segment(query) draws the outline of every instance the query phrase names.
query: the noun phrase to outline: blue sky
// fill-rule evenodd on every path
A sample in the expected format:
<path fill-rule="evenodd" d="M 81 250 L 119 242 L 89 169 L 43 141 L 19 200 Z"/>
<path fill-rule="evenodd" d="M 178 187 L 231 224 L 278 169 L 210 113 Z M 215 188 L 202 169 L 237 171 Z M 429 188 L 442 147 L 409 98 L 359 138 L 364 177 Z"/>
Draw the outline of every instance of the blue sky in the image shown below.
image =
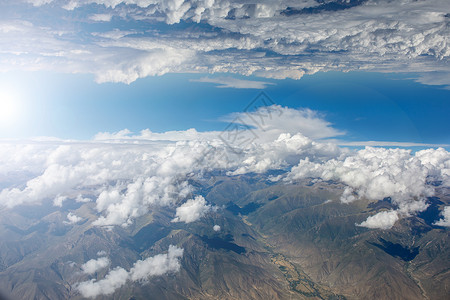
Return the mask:
<path fill-rule="evenodd" d="M 223 74 L 208 75 L 202 74 L 169 74 L 140 79 L 130 84 L 116 83 L 95 83 L 91 75 L 56 74 L 45 72 L 13 72 L 1 74 L 1 81 L 21 91 L 20 99 L 22 110 L 14 127 L 2 128 L 2 138 L 29 138 L 37 136 L 51 136 L 66 139 L 89 139 L 99 132 L 115 132 L 126 128 L 134 132 L 147 128 L 155 132 L 194 128 L 200 131 L 223 130 L 227 125 L 221 118 L 233 112 L 240 112 L 260 91 L 264 91 L 279 105 L 294 108 L 309 108 L 317 111 L 337 129 L 347 133 L 339 139 L 347 141 L 386 141 L 440 144 L 450 144 L 448 111 L 450 111 L 450 90 L 437 86 L 424 85 L 409 79 L 413 74 L 400 75 L 364 72 L 342 73 L 338 72 L 320 73 L 305 76 L 300 80 L 279 80 Z M 273 83 L 264 89 L 219 88 L 218 84 L 194 81 L 205 76 L 212 78 L 233 78 Z"/>
<path fill-rule="evenodd" d="M 338 137 L 341 142 L 380 141 L 434 144 L 450 144 L 449 127 L 450 72 L 448 38 L 450 34 L 448 23 L 449 2 L 442 0 L 392 2 L 388 1 L 350 1 L 348 6 L 325 4 L 321 1 L 263 1 L 258 4 L 248 1 L 216 1 L 211 3 L 199 0 L 182 1 L 112 0 L 23 0 L 19 1 L 0 1 L 0 59 L 2 99 L 15 105 L 2 104 L 4 122 L 0 122 L 0 138 L 18 139 L 39 136 L 52 136 L 65 139 L 89 139 L 99 132 L 115 132 L 126 128 L 134 132 L 147 128 L 155 132 L 195 128 L 200 131 L 221 130 L 227 126 L 221 119 L 231 113 L 240 111 L 263 89 L 277 104 L 295 109 L 308 108 L 316 111 L 335 128 L 347 134 Z"/>

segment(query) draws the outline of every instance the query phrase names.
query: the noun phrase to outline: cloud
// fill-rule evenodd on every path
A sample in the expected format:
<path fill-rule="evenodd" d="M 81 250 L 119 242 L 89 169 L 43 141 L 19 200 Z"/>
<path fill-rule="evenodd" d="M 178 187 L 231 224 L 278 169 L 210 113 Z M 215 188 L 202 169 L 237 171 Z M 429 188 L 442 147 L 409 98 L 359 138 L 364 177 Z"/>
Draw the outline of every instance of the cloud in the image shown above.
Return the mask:
<path fill-rule="evenodd" d="M 217 225 L 215 225 L 214 224 L 213 229 L 215 232 L 219 232 L 221 230 L 221 226 Z"/>
<path fill-rule="evenodd" d="M 193 82 L 197 82 L 212 83 L 218 84 L 217 88 L 227 88 L 248 89 L 265 89 L 269 85 L 275 85 L 270 82 L 260 81 L 244 80 L 231 77 L 217 77 L 215 78 L 203 77 L 199 79 L 190 80 Z"/>
<path fill-rule="evenodd" d="M 411 150 L 377 148 L 366 147 L 365 149 L 355 152 L 344 153 L 341 157 L 322 162 L 311 162 L 309 158 L 302 159 L 298 165 L 293 167 L 285 180 L 296 180 L 311 177 L 326 180 L 337 180 L 347 185 L 341 197 L 341 201 L 345 203 L 352 202 L 362 198 L 373 200 L 379 200 L 391 196 L 393 204 L 399 206 L 396 211 L 388 213 L 381 213 L 367 219 L 361 226 L 375 228 L 377 223 L 383 230 L 393 224 L 397 217 L 410 215 L 425 210 L 427 206 L 425 198 L 434 195 L 434 188 L 428 184 L 428 178 L 443 180 L 444 185 L 448 185 L 450 170 L 450 153 L 441 148 L 418 151 L 415 155 L 411 155 Z"/>
<path fill-rule="evenodd" d="M 159 276 L 165 274 L 179 271 L 180 267 L 179 258 L 181 258 L 183 254 L 183 249 L 170 245 L 167 254 L 161 254 L 142 260 L 137 261 L 134 265 L 130 270 L 130 277 L 132 281 L 138 281 L 147 280 L 148 277 L 155 276 Z"/>
<path fill-rule="evenodd" d="M 161 254 L 142 260 L 137 261 L 129 271 L 127 271 L 121 267 L 117 267 L 109 272 L 103 279 L 95 281 L 94 279 L 77 284 L 76 289 L 80 292 L 83 297 L 90 298 L 94 298 L 101 295 L 109 295 L 124 285 L 128 281 L 144 281 L 153 276 L 160 276 L 165 274 L 178 272 L 180 268 L 179 260 L 183 254 L 183 249 L 170 245 L 167 254 Z"/>
<path fill-rule="evenodd" d="M 219 139 L 231 146 L 241 147 L 246 146 L 252 142 L 261 143 L 271 142 L 275 140 L 282 134 L 289 134 L 294 135 L 299 133 L 311 139 L 327 139 L 338 136 L 345 135 L 344 131 L 334 128 L 332 123 L 326 121 L 325 115 L 319 112 L 305 108 L 300 108 L 296 109 L 273 104 L 272 100 L 266 98 L 265 94 L 260 94 L 244 112 L 233 113 L 219 119 L 221 121 L 227 124 L 223 131 L 214 131 L 200 132 L 192 128 L 184 131 L 169 131 L 161 133 L 155 133 L 148 129 L 143 130 L 138 134 L 134 134 L 127 129 L 122 130 L 114 133 L 105 132 L 99 133 L 93 138 L 97 141 L 123 142 L 168 141 L 211 141 Z M 247 140 L 250 142 L 243 145 L 242 140 Z"/>
<path fill-rule="evenodd" d="M 67 197 L 65 196 L 58 196 L 60 195 L 56 196 L 54 200 L 53 201 L 53 205 L 55 206 L 62 207 L 62 203 L 66 200 L 67 200 Z"/>
<path fill-rule="evenodd" d="M 318 112 L 305 108 L 294 109 L 277 105 L 261 105 L 269 100 L 262 100 L 260 104 L 259 101 L 252 102 L 246 112 L 235 113 L 223 118 L 223 121 L 229 122 L 231 126 L 225 130 L 233 130 L 237 124 L 246 127 L 250 127 L 249 135 L 262 142 L 272 141 L 276 139 L 282 134 L 295 134 L 300 133 L 305 136 L 312 139 L 321 139 L 335 137 L 345 133 L 334 128 L 330 122 L 326 121 L 324 116 Z"/>
<path fill-rule="evenodd" d="M 390 196 L 400 219 L 427 209 L 426 198 L 434 194 L 434 188 L 429 181 L 441 181 L 443 186 L 450 186 L 450 154 L 443 148 L 422 150 L 413 154 L 410 150 L 377 148 L 367 147 L 363 150 L 355 151 L 339 147 L 329 138 L 343 133 L 335 129 L 320 113 L 305 109 L 294 109 L 270 104 L 269 98 L 258 98 L 243 112 L 229 115 L 223 120 L 231 123 L 222 131 L 199 132 L 194 129 L 161 133 L 144 130 L 135 135 L 128 130 L 98 134 L 92 141 L 33 141 L 17 143 L 4 142 L 0 148 L 0 176 L 8 179 L 0 193 L 0 205 L 7 208 L 53 201 L 55 205 L 61 206 L 64 201 L 91 201 L 99 217 L 91 223 L 96 226 L 129 226 L 137 218 L 148 213 L 153 207 L 160 206 L 172 207 L 176 209 L 175 221 L 188 223 L 197 220 L 213 208 L 200 196 L 185 201 L 196 190 L 189 183 L 193 176 L 200 178 L 206 173 L 219 170 L 231 176 L 252 173 L 262 174 L 271 170 L 283 170 L 287 172 L 268 180 L 291 182 L 308 178 L 339 181 L 347 185 L 342 189 L 341 202 L 348 203 L 364 198 L 376 201 Z M 19 169 L 14 178 L 9 175 Z"/>
<path fill-rule="evenodd" d="M 92 280 L 79 283 L 76 287 L 83 297 L 90 298 L 94 298 L 100 295 L 109 295 L 113 293 L 117 289 L 124 285 L 127 281 L 129 277 L 129 273 L 124 269 L 120 267 L 116 267 L 116 268 L 110 271 L 103 279 L 96 281 L 93 278 Z"/>
<path fill-rule="evenodd" d="M 288 133 L 281 133 L 276 140 L 264 143 L 257 143 L 253 144 L 246 151 L 245 157 L 240 163 L 235 170 L 229 172 L 230 175 L 238 175 L 252 172 L 259 173 L 263 173 L 272 169 L 282 169 L 287 168 L 297 163 L 302 159 L 310 159 L 320 161 L 327 160 L 340 155 L 341 151 L 336 145 L 329 143 L 325 143 L 317 142 L 299 133 L 292 135 Z"/>
<path fill-rule="evenodd" d="M 403 142 L 381 141 L 351 141 L 353 142 L 339 141 L 337 140 L 335 141 L 338 145 L 343 146 L 356 146 L 385 147 L 449 147 L 450 145 L 448 144 L 435 144 L 423 143 Z"/>
<path fill-rule="evenodd" d="M 82 219 L 82 218 L 76 215 L 71 212 L 70 211 L 67 215 L 67 217 L 68 221 L 64 221 L 64 224 L 69 224 L 67 225 L 74 224 L 75 224 L 81 221 Z"/>
<path fill-rule="evenodd" d="M 101 257 L 97 259 L 92 259 L 82 265 L 81 268 L 84 274 L 93 274 L 99 270 L 100 270 L 107 267 L 111 263 L 109 259 L 106 257 Z"/>
<path fill-rule="evenodd" d="M 202 195 L 194 197 L 194 199 L 190 199 L 176 209 L 176 217 L 171 222 L 181 222 L 190 223 L 196 221 L 202 217 L 207 213 L 213 209 L 211 205 L 207 205 L 206 201 Z"/>
<path fill-rule="evenodd" d="M 450 206 L 445 206 L 443 212 L 442 210 L 441 215 L 444 217 L 434 223 L 434 225 L 449 227 L 450 227 Z"/>
<path fill-rule="evenodd" d="M 450 51 L 447 39 L 450 33 L 447 25 L 450 6 L 446 0 L 406 1 L 368 1 L 345 3 L 338 1 L 327 2 L 310 0 L 292 2 L 288 0 L 262 2 L 221 0 L 217 1 L 193 0 L 189 1 L 131 0 L 73 0 L 69 1 L 29 0 L 35 7 L 27 8 L 22 2 L 14 6 L 16 18 L 5 18 L 0 24 L 0 38 L 3 45 L 0 60 L 1 70 L 51 70 L 61 72 L 94 74 L 97 82 L 121 82 L 130 83 L 142 77 L 183 72 L 209 73 L 226 72 L 233 74 L 250 75 L 279 79 L 286 78 L 300 79 L 304 75 L 324 71 L 367 70 L 381 72 L 402 72 L 417 73 L 417 80 L 426 84 L 450 85 L 449 77 L 450 69 L 448 62 Z M 204 81 L 219 83 L 224 87 L 249 87 L 250 82 L 245 83 L 231 77 L 213 79 L 205 77 Z M 75 16 L 86 37 L 82 43 L 68 37 L 80 34 L 71 27 L 58 21 Z M 55 22 L 45 22 L 46 26 L 39 26 L 44 22 L 35 16 L 46 16 L 54 6 L 62 6 L 69 10 L 55 17 Z M 137 25 L 121 32 L 114 26 L 112 16 L 133 21 Z M 166 26 L 181 22 L 201 22 L 201 26 L 186 29 L 172 26 L 169 33 Z M 110 32 L 98 32 L 98 27 L 92 25 L 92 20 L 109 23 Z M 87 10 L 77 9 L 94 3 L 99 4 L 99 14 L 93 15 Z M 251 87 L 264 88 L 268 83 L 252 81 Z M 151 31 L 142 29 L 147 22 L 154 24 Z M 327 9 L 334 2 L 336 9 Z M 19 21 L 32 19 L 34 23 Z"/>
<path fill-rule="evenodd" d="M 399 218 L 398 213 L 397 211 L 391 211 L 384 211 L 376 214 L 367 218 L 368 219 L 357 226 L 360 226 L 375 229 L 382 229 L 386 230 L 392 228 L 395 223 Z"/>
<path fill-rule="evenodd" d="M 97 22 L 110 22 L 113 16 L 110 14 L 94 14 L 89 17 L 90 20 Z"/>
<path fill-rule="evenodd" d="M 26 0 L 27 3 L 30 3 L 34 5 L 32 6 L 40 6 L 51 3 L 55 0 Z"/>

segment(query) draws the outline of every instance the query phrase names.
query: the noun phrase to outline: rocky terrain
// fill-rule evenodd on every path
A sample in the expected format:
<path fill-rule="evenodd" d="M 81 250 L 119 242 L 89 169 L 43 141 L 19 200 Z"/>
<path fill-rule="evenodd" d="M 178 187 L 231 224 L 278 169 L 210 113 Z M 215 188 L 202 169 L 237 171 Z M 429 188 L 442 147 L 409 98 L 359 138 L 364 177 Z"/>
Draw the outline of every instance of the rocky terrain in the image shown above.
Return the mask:
<path fill-rule="evenodd" d="M 81 203 L 67 200 L 62 208 L 56 208 L 50 204 L 41 206 L 24 206 L 0 212 L 0 290 L 7 299 L 83 299 L 77 286 L 82 282 L 104 279 L 117 265 L 129 271 L 137 261 L 166 252 L 171 244 L 183 249 L 178 271 L 135 281 L 129 280 L 108 295 L 99 295 L 97 299 L 445 299 L 450 293 L 450 258 L 448 229 L 433 225 L 444 205 L 450 203 L 450 192 L 437 186 L 437 196 L 428 198 L 429 208 L 417 216 L 400 219 L 391 230 L 369 229 L 356 225 L 375 213 L 394 207 L 389 198 L 344 204 L 338 200 L 344 186 L 335 182 L 273 183 L 256 174 L 232 177 L 218 176 L 212 181 L 191 182 L 210 204 L 217 207 L 199 220 L 188 224 L 171 222 L 174 217 L 174 209 L 170 207 L 155 207 L 128 227 L 98 227 L 91 223 L 98 218 L 93 202 Z M 81 269 L 84 263 L 105 255 L 110 261 L 110 266 L 88 274 Z M 65 221 L 68 211 L 73 211 L 83 219 L 74 225 Z M 220 230 L 213 230 L 214 225 L 220 226 Z"/>

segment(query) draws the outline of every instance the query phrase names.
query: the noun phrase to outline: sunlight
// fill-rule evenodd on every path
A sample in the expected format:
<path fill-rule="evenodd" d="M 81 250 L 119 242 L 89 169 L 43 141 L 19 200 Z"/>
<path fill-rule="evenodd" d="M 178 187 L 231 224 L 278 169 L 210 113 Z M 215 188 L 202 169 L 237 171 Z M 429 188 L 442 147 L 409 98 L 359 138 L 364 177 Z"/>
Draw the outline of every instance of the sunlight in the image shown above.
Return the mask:
<path fill-rule="evenodd" d="M 10 125 L 14 123 L 18 120 L 20 111 L 20 99 L 19 95 L 17 91 L 2 87 L 0 90 L 0 125 Z"/>

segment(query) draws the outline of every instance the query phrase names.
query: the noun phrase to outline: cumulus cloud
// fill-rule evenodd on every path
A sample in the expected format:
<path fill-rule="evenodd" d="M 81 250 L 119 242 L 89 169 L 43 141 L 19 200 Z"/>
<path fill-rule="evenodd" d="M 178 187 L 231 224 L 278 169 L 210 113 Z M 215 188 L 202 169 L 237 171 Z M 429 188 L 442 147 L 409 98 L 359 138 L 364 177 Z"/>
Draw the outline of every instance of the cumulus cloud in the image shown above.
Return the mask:
<path fill-rule="evenodd" d="M 344 131 L 334 128 L 332 123 L 328 122 L 325 115 L 319 112 L 305 108 L 290 108 L 274 104 L 263 92 L 251 102 L 244 112 L 233 113 L 219 119 L 227 124 L 223 131 L 214 131 L 200 132 L 193 128 L 182 131 L 169 131 L 161 133 L 155 133 L 148 129 L 143 130 L 138 134 L 134 134 L 127 129 L 122 130 L 114 133 L 104 132 L 99 133 L 93 138 L 98 141 L 131 142 L 160 141 L 211 141 L 219 139 L 229 145 L 242 148 L 249 145 L 253 142 L 260 144 L 274 141 L 283 134 L 288 134 L 293 135 L 300 134 L 311 139 L 327 139 L 338 136 L 345 135 Z"/>
<path fill-rule="evenodd" d="M 179 258 L 181 258 L 183 254 L 183 249 L 177 247 L 173 245 L 170 245 L 167 254 L 161 254 L 142 260 L 137 261 L 134 265 L 130 270 L 130 278 L 134 281 L 138 281 L 147 280 L 148 277 L 155 276 L 159 276 L 168 273 L 175 272 L 179 271 L 180 267 Z"/>
<path fill-rule="evenodd" d="M 90 36 L 82 45 L 66 37 L 76 34 L 70 26 L 61 26 L 62 22 L 47 22 L 45 27 L 18 19 L 29 19 L 30 10 L 16 5 L 16 17 L 3 20 L 0 24 L 0 38 L 3 44 L 0 63 L 3 70 L 20 69 L 40 69 L 76 73 L 94 73 L 98 82 L 122 82 L 129 83 L 139 78 L 173 72 L 226 72 L 280 79 L 285 78 L 299 79 L 305 74 L 334 70 L 340 71 L 367 70 L 382 72 L 418 72 L 418 81 L 428 84 L 449 85 L 449 66 L 447 62 L 450 52 L 447 38 L 449 34 L 448 20 L 449 2 L 445 0 L 406 1 L 316 1 L 312 0 L 298 1 L 285 0 L 256 3 L 252 1 L 215 1 L 193 0 L 187 1 L 137 0 L 72 0 L 68 1 L 30 0 L 36 10 L 53 9 L 47 4 L 60 5 L 69 10 L 66 14 L 77 14 L 77 19 L 83 26 L 86 36 Z M 139 25 L 122 33 L 111 26 L 111 32 L 96 32 L 94 26 L 89 26 L 93 21 L 112 22 L 112 15 L 128 20 L 133 19 L 135 23 L 153 22 L 152 31 L 145 31 Z M 266 87 L 266 82 L 244 83 L 237 79 L 227 77 L 219 82 L 224 87 Z M 174 28 L 169 34 L 164 28 L 169 25 L 185 21 L 203 22 L 196 30 Z M 88 10 L 75 10 L 93 3 L 103 6 L 96 15 L 87 14 Z M 219 80 L 206 78 L 205 81 Z"/>
<path fill-rule="evenodd" d="M 450 154 L 443 148 L 422 150 L 413 154 L 410 150 L 377 148 L 367 147 L 363 150 L 355 151 L 338 147 L 330 138 L 344 133 L 331 126 L 320 113 L 306 109 L 293 109 L 272 104 L 269 98 L 263 92 L 243 112 L 232 114 L 222 120 L 229 122 L 224 131 L 199 132 L 194 129 L 161 133 L 154 133 L 147 129 L 135 135 L 126 129 L 115 133 L 100 133 L 91 141 L 59 141 L 8 143 L 4 142 L 0 148 L 0 177 L 12 179 L 0 192 L 0 206 L 9 208 L 25 204 L 40 204 L 47 201 L 61 207 L 64 201 L 92 202 L 99 216 L 92 224 L 98 226 L 129 226 L 138 217 L 146 214 L 156 205 L 176 208 L 174 221 L 190 223 L 197 220 L 213 209 L 202 196 L 186 200 L 195 191 L 188 181 L 194 176 L 201 179 L 204 173 L 220 170 L 231 176 L 252 173 L 261 174 L 270 170 L 284 170 L 288 173 L 267 179 L 274 181 L 294 181 L 309 178 L 340 181 L 346 185 L 342 191 L 341 202 L 350 203 L 360 199 L 379 200 L 387 197 L 391 198 L 399 218 L 409 216 L 428 208 L 425 199 L 434 194 L 434 188 L 429 181 L 440 181 L 445 186 L 450 186 Z M 380 227 L 386 228 L 381 218 L 373 218 L 368 224 L 373 227 L 376 221 L 380 221 Z M 77 216 L 69 214 L 67 222 L 75 222 Z M 18 178 L 9 178 L 15 170 Z"/>
<path fill-rule="evenodd" d="M 450 206 L 445 206 L 443 212 L 442 210 L 441 215 L 444 217 L 434 223 L 434 225 L 449 227 L 450 227 Z"/>
<path fill-rule="evenodd" d="M 200 195 L 195 197 L 194 199 L 190 199 L 176 209 L 176 217 L 171 222 L 181 222 L 190 223 L 196 221 L 202 217 L 207 213 L 213 209 L 211 205 L 208 205 L 204 197 Z"/>
<path fill-rule="evenodd" d="M 92 280 L 79 283 L 76 287 L 83 297 L 90 298 L 94 298 L 100 295 L 109 295 L 113 293 L 117 289 L 124 285 L 127 281 L 129 277 L 128 272 L 124 269 L 120 267 L 116 267 L 116 268 L 110 271 L 103 279 L 96 281 L 92 279 Z"/>
<path fill-rule="evenodd" d="M 206 172 L 221 170 L 230 175 L 265 172 L 278 169 L 288 171 L 287 175 L 269 179 L 293 181 L 311 177 L 342 182 L 346 184 L 340 200 L 346 204 L 364 198 L 375 200 L 391 197 L 400 218 L 427 209 L 425 198 L 434 194 L 434 187 L 428 184 L 429 180 L 442 181 L 443 185 L 450 186 L 450 154 L 442 148 L 423 150 L 412 154 L 410 150 L 375 148 L 369 147 L 359 151 L 349 151 L 323 139 L 341 134 L 317 112 L 303 109 L 294 109 L 273 105 L 263 107 L 257 99 L 248 110 L 228 116 L 225 120 L 230 122 L 225 131 L 201 132 L 194 130 L 154 133 L 147 129 L 134 136 L 128 129 L 115 133 L 101 133 L 92 141 L 55 141 L 44 143 L 35 142 L 27 144 L 4 143 L 0 150 L 3 154 L 0 159 L 6 163 L 0 165 L 0 174 L 6 177 L 15 169 L 24 171 L 15 182 L 0 191 L 0 205 L 10 208 L 21 204 L 39 204 L 45 201 L 50 201 L 59 206 L 70 199 L 80 202 L 93 201 L 99 216 L 92 224 L 98 226 L 131 225 L 134 219 L 147 213 L 154 206 L 167 206 L 176 208 L 175 222 L 193 222 L 212 209 L 201 196 L 185 201 L 194 190 L 188 183 L 191 175 L 201 176 Z"/>
<path fill-rule="evenodd" d="M 90 298 L 94 298 L 101 295 L 109 295 L 124 285 L 128 281 L 146 281 L 149 277 L 156 276 L 160 276 L 169 273 L 179 272 L 180 266 L 179 260 L 183 254 L 183 249 L 182 249 L 170 244 L 167 254 L 161 254 L 142 260 L 137 261 L 129 271 L 127 271 L 123 268 L 117 267 L 109 272 L 103 279 L 95 281 L 94 279 L 77 284 L 76 289 L 80 292 L 83 297 Z"/>
<path fill-rule="evenodd" d="M 257 103 L 250 103 L 255 105 L 255 110 L 249 106 L 249 111 L 233 114 L 224 120 L 235 123 L 242 124 L 253 127 L 261 137 L 267 140 L 273 140 L 286 133 L 293 134 L 299 133 L 312 139 L 320 139 L 334 137 L 345 134 L 344 132 L 334 128 L 331 123 L 325 120 L 325 117 L 318 112 L 305 108 L 294 109 L 277 105 L 261 105 Z"/>
<path fill-rule="evenodd" d="M 82 219 L 82 218 L 78 216 L 71 212 L 70 211 L 67 215 L 67 217 L 68 221 L 64 221 L 64 223 L 69 225 L 71 224 L 75 224 L 81 221 Z"/>
<path fill-rule="evenodd" d="M 215 225 L 214 224 L 213 229 L 215 232 L 219 232 L 221 230 L 221 226 L 217 225 Z"/>
<path fill-rule="evenodd" d="M 367 147 L 355 153 L 346 153 L 340 158 L 336 158 L 323 162 L 313 162 L 308 158 L 302 159 L 298 165 L 293 167 L 285 180 L 294 180 L 311 177 L 326 180 L 337 180 L 347 185 L 341 197 L 341 202 L 348 203 L 361 198 L 366 198 L 372 200 L 379 200 L 390 196 L 394 205 L 398 206 L 398 210 L 388 213 L 381 213 L 369 218 L 360 225 L 372 228 L 376 227 L 385 229 L 392 225 L 401 216 L 407 216 L 425 210 L 427 206 L 425 198 L 434 195 L 434 188 L 428 184 L 428 178 L 434 177 L 444 181 L 446 185 L 448 184 L 450 153 L 442 148 L 418 151 L 415 155 L 411 155 L 411 150 L 376 148 Z"/>
<path fill-rule="evenodd" d="M 109 259 L 106 257 L 101 257 L 97 259 L 92 259 L 82 265 L 81 268 L 84 274 L 93 274 L 99 270 L 100 270 L 107 267 L 111 263 Z"/>
<path fill-rule="evenodd" d="M 392 211 L 384 211 L 376 214 L 367 218 L 368 219 L 357 226 L 360 226 L 369 228 L 384 229 L 386 230 L 392 228 L 396 221 L 399 219 L 398 212 L 394 211 L 390 210 Z"/>

